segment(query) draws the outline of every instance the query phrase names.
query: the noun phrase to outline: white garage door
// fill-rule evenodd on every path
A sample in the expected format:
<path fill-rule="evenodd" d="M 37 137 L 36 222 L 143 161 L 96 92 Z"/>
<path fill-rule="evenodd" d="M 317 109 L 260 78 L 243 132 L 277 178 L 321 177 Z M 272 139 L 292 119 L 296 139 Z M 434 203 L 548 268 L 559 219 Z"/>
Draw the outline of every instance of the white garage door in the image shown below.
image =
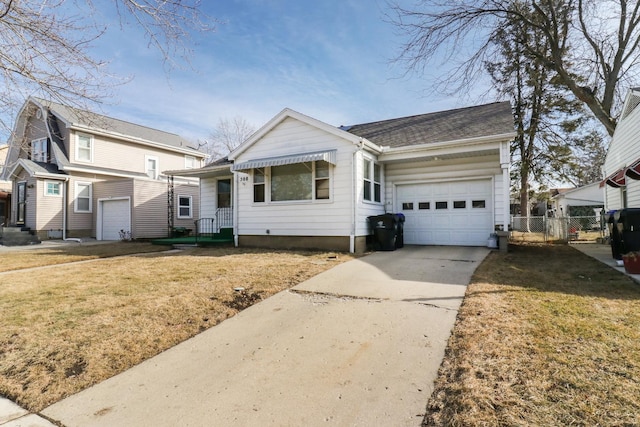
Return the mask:
<path fill-rule="evenodd" d="M 110 200 L 102 201 L 102 222 L 101 226 L 102 231 L 101 238 L 103 240 L 120 240 L 120 230 L 130 231 L 130 214 L 129 199 L 124 199 L 122 200 Z"/>
<path fill-rule="evenodd" d="M 436 245 L 485 246 L 490 234 L 493 230 L 492 209 L 492 190 L 491 179 L 479 180 L 403 185 L 397 186 L 397 205 L 406 218 L 404 226 L 404 240 L 406 244 Z"/>

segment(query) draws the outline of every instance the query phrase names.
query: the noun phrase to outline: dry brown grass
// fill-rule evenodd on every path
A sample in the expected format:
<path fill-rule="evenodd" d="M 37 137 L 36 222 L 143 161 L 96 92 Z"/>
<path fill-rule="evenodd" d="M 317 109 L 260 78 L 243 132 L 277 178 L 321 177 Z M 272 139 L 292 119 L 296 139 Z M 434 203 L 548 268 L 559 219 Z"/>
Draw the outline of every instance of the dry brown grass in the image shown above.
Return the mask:
<path fill-rule="evenodd" d="M 459 314 L 425 419 L 425 425 L 454 426 L 640 426 L 640 284 L 566 245 L 511 245 L 509 254 L 493 252 L 479 268 L 474 276 Z"/>
<path fill-rule="evenodd" d="M 170 248 L 166 246 L 151 245 L 151 243 L 141 242 L 115 242 L 111 243 L 68 245 L 53 248 L 33 249 L 27 249 L 11 248 L 11 251 L 3 250 L 0 254 L 0 272 L 10 271 L 43 266 L 101 258 L 105 258 L 130 254 L 144 253 L 164 251 Z"/>
<path fill-rule="evenodd" d="M 37 411 L 62 398 L 112 376 L 224 320 L 246 306 L 298 283 L 352 257 L 347 254 L 336 254 L 304 252 L 271 252 L 230 249 L 199 249 L 171 254 L 160 254 L 101 260 L 89 263 L 63 265 L 52 268 L 6 273 L 1 276 L 0 288 L 0 393 L 33 411 Z M 238 286 L 245 287 L 245 292 L 233 291 Z"/>

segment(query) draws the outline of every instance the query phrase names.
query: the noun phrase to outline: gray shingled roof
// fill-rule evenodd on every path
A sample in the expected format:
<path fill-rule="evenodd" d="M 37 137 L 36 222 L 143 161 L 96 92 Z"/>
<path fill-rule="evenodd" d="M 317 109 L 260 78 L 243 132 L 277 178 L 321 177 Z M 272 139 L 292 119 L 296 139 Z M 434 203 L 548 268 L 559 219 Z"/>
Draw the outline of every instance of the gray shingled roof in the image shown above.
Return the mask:
<path fill-rule="evenodd" d="M 380 146 L 399 147 L 450 141 L 504 134 L 514 132 L 514 119 L 509 101 L 489 104 L 412 116 L 369 123 L 340 127 L 353 134 L 364 138 Z"/>
<path fill-rule="evenodd" d="M 54 114 L 72 125 L 79 125 L 109 132 L 114 132 L 123 135 L 163 144 L 169 146 L 190 149 L 197 153 L 197 151 L 190 143 L 178 135 L 106 116 L 91 112 L 82 110 L 45 100 L 36 98 L 37 101 L 46 107 Z"/>

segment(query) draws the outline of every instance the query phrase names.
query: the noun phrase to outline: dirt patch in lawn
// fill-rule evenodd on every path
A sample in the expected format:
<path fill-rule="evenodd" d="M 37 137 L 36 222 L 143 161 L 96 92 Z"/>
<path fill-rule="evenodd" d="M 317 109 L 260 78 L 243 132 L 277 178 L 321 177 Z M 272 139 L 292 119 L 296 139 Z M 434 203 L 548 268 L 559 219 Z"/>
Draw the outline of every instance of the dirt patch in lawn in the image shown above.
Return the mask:
<path fill-rule="evenodd" d="M 169 254 L 153 254 L 101 260 L 89 263 L 60 265 L 54 268 L 4 273 L 0 284 L 0 393 L 32 411 L 38 411 L 62 398 L 119 373 L 213 326 L 250 305 L 301 282 L 352 257 L 347 254 L 304 252 L 272 252 L 228 248 L 224 249 L 198 249 Z"/>
<path fill-rule="evenodd" d="M 640 286 L 624 275 L 566 245 L 521 244 L 510 246 L 510 253 L 491 253 L 475 273 L 459 313 L 424 421 L 428 426 L 551 426 L 640 425 Z"/>

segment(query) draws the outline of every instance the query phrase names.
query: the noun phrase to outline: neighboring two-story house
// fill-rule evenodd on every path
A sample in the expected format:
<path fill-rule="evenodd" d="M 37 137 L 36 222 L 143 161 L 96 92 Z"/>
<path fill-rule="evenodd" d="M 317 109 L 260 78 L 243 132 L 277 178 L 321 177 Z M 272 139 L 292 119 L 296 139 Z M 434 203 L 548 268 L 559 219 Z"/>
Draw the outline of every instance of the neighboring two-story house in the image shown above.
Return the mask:
<path fill-rule="evenodd" d="M 99 240 L 117 240 L 123 238 L 154 238 L 167 236 L 171 226 L 192 228 L 199 211 L 199 193 L 197 179 L 187 178 L 168 179 L 161 173 L 165 169 L 200 168 L 206 155 L 191 146 L 180 136 L 36 98 L 29 98 L 18 114 L 1 178 L 12 182 L 12 200 L 8 224 L 29 228 L 41 238 L 95 237 Z"/>

